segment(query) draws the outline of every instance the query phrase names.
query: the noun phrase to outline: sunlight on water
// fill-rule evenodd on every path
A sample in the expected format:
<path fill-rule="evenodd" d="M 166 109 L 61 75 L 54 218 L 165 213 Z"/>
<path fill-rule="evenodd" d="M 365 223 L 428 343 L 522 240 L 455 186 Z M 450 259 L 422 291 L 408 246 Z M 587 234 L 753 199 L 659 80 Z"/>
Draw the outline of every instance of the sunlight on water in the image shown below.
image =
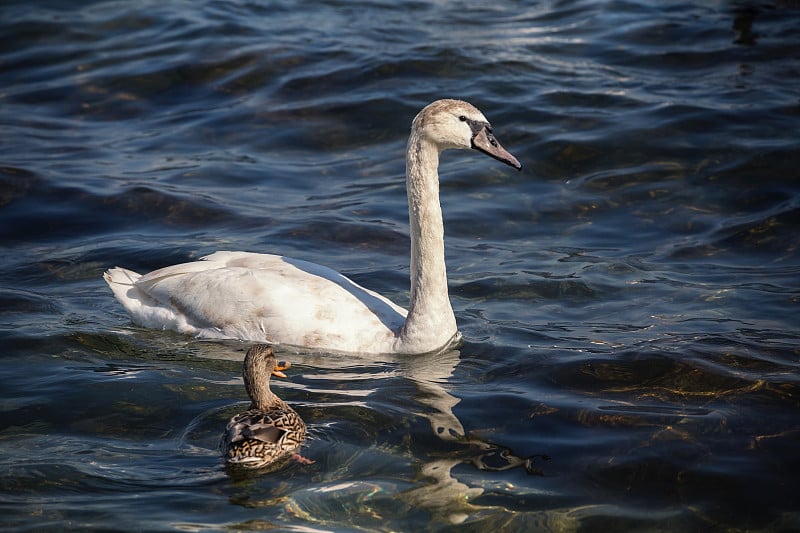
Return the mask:
<path fill-rule="evenodd" d="M 0 522 L 4 530 L 167 530 L 276 529 L 296 531 L 499 531 L 800 530 L 797 471 L 800 321 L 798 94 L 800 11 L 794 2 L 645 3 L 580 1 L 568 3 L 322 2 L 301 6 L 287 2 L 6 2 L 0 7 L 1 89 L 0 233 L 6 251 L 0 264 L 0 381 Z M 292 368 L 274 390 L 300 413 L 310 430 L 302 452 L 313 464 L 288 463 L 272 473 L 240 474 L 225 469 L 217 447 L 227 419 L 247 405 L 240 369 L 248 345 L 237 341 L 204 341 L 133 326 L 102 280 L 102 271 L 117 264 L 142 272 L 227 249 L 279 253 L 328 265 L 403 305 L 408 305 L 408 211 L 404 187 L 404 151 L 411 120 L 422 106 L 443 96 L 469 99 L 491 119 L 497 137 L 524 165 L 520 174 L 472 153 L 444 153 L 440 170 L 450 294 L 464 342 L 457 350 L 413 358 L 316 353 L 281 347 Z"/>

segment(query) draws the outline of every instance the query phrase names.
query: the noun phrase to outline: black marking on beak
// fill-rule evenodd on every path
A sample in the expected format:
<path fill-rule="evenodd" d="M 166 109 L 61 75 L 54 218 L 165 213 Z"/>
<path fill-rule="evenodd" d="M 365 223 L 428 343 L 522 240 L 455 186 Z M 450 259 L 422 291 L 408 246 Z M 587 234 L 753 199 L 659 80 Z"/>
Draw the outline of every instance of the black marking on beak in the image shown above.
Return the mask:
<path fill-rule="evenodd" d="M 472 133 L 471 146 L 475 149 L 482 152 L 491 157 L 520 170 L 522 166 L 516 158 L 503 148 L 493 135 L 493 131 L 491 125 L 487 122 L 474 121 L 461 116 L 460 119 L 466 122 L 470 126 Z"/>

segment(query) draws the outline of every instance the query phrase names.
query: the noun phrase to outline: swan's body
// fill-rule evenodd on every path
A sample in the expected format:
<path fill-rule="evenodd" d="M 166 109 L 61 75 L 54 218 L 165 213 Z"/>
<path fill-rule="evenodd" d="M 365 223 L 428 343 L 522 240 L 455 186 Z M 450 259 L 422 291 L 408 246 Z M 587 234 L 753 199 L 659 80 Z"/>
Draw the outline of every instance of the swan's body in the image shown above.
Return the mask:
<path fill-rule="evenodd" d="M 287 364 L 277 364 L 272 348 L 267 345 L 255 345 L 248 350 L 243 366 L 243 377 L 246 390 L 251 400 L 250 410 L 233 416 L 228 423 L 221 442 L 223 457 L 227 463 L 246 468 L 263 468 L 281 459 L 289 456 L 299 448 L 306 436 L 306 426 L 301 417 L 287 404 L 271 391 L 269 384 L 270 374 L 285 377 L 281 370 L 288 368 Z"/>
<path fill-rule="evenodd" d="M 145 327 L 169 329 L 206 338 L 230 338 L 264 342 L 278 342 L 295 346 L 328 348 L 346 352 L 366 352 L 370 346 L 380 346 L 376 353 L 392 353 L 393 333 L 403 326 L 407 312 L 382 296 L 358 285 L 329 268 L 280 256 L 242 252 L 217 252 L 195 262 L 169 266 L 142 276 L 123 269 L 114 269 L 109 285 L 137 323 Z M 159 302 L 169 302 L 167 307 Z"/>
<path fill-rule="evenodd" d="M 442 214 L 439 199 L 438 163 L 440 151 L 452 148 L 473 148 L 519 169 L 520 163 L 496 142 L 487 119 L 469 103 L 455 100 L 439 100 L 424 108 L 414 119 L 407 152 L 407 189 L 409 204 L 411 246 L 411 291 L 408 311 L 326 267 L 282 256 L 239 252 L 216 252 L 197 261 L 163 268 L 142 276 L 118 267 L 105 272 L 105 279 L 134 322 L 145 327 L 168 329 L 203 337 L 226 338 L 278 343 L 331 351 L 373 353 L 427 353 L 445 348 L 459 338 L 447 288 Z"/>

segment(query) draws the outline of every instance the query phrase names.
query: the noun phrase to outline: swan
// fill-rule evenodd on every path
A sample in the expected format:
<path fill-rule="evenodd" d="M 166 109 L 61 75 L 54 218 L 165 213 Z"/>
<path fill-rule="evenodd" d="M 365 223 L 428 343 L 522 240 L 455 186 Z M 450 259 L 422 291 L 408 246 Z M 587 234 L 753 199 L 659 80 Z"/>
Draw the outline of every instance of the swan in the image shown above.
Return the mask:
<path fill-rule="evenodd" d="M 302 444 L 306 436 L 306 425 L 298 413 L 270 390 L 270 375 L 286 378 L 282 371 L 288 369 L 291 365 L 285 362 L 277 363 L 272 346 L 261 344 L 252 346 L 247 352 L 243 365 L 243 379 L 247 393 L 251 400 L 251 404 L 248 410 L 232 417 L 227 424 L 225 433 L 221 441 L 221 450 L 226 463 L 250 469 L 263 468 L 291 456 L 306 465 L 315 462 L 294 453 Z"/>
<path fill-rule="evenodd" d="M 443 99 L 426 105 L 413 120 L 406 153 L 406 184 L 409 208 L 411 251 L 410 266 L 410 303 L 407 311 L 380 294 L 361 286 L 328 267 L 283 256 L 244 252 L 218 251 L 196 261 L 165 267 L 143 275 L 116 266 L 103 273 L 105 280 L 134 323 L 142 327 L 172 330 L 205 338 L 227 338 L 286 345 L 321 351 L 370 354 L 420 354 L 444 350 L 457 344 L 461 339 L 449 298 L 445 262 L 443 221 L 439 197 L 438 169 L 440 153 L 448 149 L 474 149 L 520 170 L 522 164 L 495 140 L 491 124 L 478 109 L 463 100 Z"/>

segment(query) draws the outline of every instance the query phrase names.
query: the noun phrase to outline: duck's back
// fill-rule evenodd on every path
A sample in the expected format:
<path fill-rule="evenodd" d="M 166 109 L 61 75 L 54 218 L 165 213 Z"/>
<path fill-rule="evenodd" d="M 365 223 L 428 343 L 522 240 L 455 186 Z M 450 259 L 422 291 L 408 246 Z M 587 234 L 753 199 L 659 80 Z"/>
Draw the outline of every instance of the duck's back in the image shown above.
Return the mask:
<path fill-rule="evenodd" d="M 299 448 L 306 436 L 306 425 L 295 411 L 288 407 L 284 409 L 271 409 L 267 411 L 251 410 L 234 416 L 227 425 L 222 444 L 224 458 L 229 463 L 252 467 L 257 467 L 272 463 L 294 452 Z"/>

